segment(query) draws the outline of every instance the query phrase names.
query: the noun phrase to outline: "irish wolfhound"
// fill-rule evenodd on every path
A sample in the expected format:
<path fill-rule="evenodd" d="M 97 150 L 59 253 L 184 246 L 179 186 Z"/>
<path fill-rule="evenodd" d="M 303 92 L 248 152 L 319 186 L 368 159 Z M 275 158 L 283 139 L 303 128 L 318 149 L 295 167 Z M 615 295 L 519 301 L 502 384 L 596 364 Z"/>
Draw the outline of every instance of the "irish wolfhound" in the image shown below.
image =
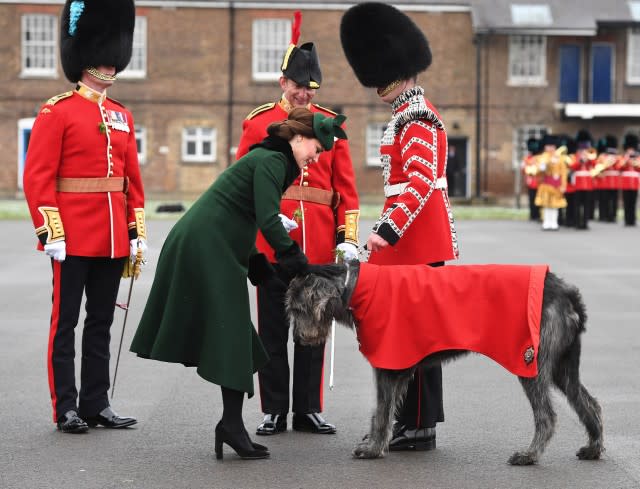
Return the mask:
<path fill-rule="evenodd" d="M 537 367 L 518 377 L 533 410 L 535 433 L 529 447 L 525 450 L 515 452 L 508 460 L 511 465 L 528 465 L 536 463 L 554 433 L 556 417 L 551 400 L 551 385 L 556 386 L 566 397 L 588 433 L 588 444 L 580 448 L 576 454 L 579 459 L 588 460 L 599 459 L 603 450 L 603 427 L 600 406 L 581 383 L 579 378 L 580 334 L 585 331 L 586 311 L 579 290 L 545 269 L 539 276 L 537 322 L 539 329 L 539 343 L 526 349 L 523 368 Z M 368 320 L 354 310 L 354 292 L 358 288 L 359 277 L 378 269 L 392 270 L 397 267 L 382 267 L 351 261 L 345 264 L 312 266 L 308 275 L 298 277 L 292 281 L 286 295 L 286 309 L 296 338 L 303 344 L 311 345 L 324 343 L 329 335 L 333 318 L 344 325 L 356 328 L 359 340 L 368 327 Z M 447 362 L 466 354 L 470 351 L 458 345 L 450 350 L 434 351 L 403 368 L 378 368 L 368 356 L 374 370 L 377 393 L 377 405 L 372 418 L 370 433 L 352 449 L 355 458 L 376 458 L 384 455 L 391 437 L 394 414 L 406 391 L 408 383 L 420 363 L 431 365 Z M 438 332 L 439 324 L 429 324 L 431 306 L 426 305 L 419 316 L 410 315 L 412 341 L 404 341 L 411 344 L 421 328 Z M 390 311 L 407 319 L 402 302 L 405 294 L 389 291 L 382 302 L 384 309 L 388 309 L 387 301 L 401 301 Z M 433 278 L 446 269 L 466 273 L 461 266 L 434 268 L 423 266 L 403 267 L 412 272 L 425 270 Z M 471 329 L 479 322 L 478 315 L 466 318 Z M 444 312 L 457 308 L 466 297 L 458 297 L 458 304 L 445 306 Z M 529 300 L 525 316 L 536 313 Z M 392 329 L 397 327 L 392 317 L 387 317 Z M 394 337 L 391 330 L 391 336 L 385 332 L 385 342 Z M 494 301 L 505 301 L 499 295 Z M 475 281 L 469 288 L 478 288 Z M 477 331 L 473 329 L 471 336 L 477 336 Z M 377 331 L 381 327 L 369 325 Z M 439 294 L 441 283 L 435 290 Z M 477 270 L 472 265 L 467 270 Z M 360 349 L 367 355 L 361 343 Z M 496 329 L 493 325 L 486 330 Z M 454 324 L 455 329 L 462 325 Z"/>

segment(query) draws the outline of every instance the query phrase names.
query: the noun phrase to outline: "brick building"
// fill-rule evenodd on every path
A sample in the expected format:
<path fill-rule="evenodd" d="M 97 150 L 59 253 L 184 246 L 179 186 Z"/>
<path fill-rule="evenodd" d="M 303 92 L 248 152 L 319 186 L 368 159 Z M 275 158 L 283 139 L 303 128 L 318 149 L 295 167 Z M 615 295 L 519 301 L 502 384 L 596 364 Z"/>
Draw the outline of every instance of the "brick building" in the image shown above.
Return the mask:
<path fill-rule="evenodd" d="M 427 33 L 433 53 L 433 65 L 418 79 L 444 119 L 450 138 L 449 162 L 450 194 L 457 197 L 494 196 L 511 197 L 520 191 L 518 166 L 527 137 L 547 132 L 572 134 L 585 127 L 597 137 L 609 132 L 620 138 L 628 131 L 639 133 L 640 93 L 640 2 L 615 0 L 603 4 L 595 1 L 527 0 L 526 5 L 504 0 L 403 1 L 400 6 Z M 301 42 L 312 40 L 318 46 L 324 81 L 313 101 L 345 113 L 359 191 L 364 198 L 381 196 L 381 178 L 376 149 L 390 110 L 371 90 L 360 87 L 345 59 L 339 41 L 339 21 L 347 5 L 334 1 L 268 1 L 138 0 L 133 60 L 109 93 L 132 110 L 136 123 L 142 172 L 148 195 L 191 199 L 203 191 L 234 159 L 234 149 L 240 137 L 242 120 L 254 107 L 280 98 L 277 82 L 282 55 L 288 44 L 294 10 L 303 11 Z M 0 196 L 21 196 L 21 176 L 31 125 L 41 103 L 53 95 L 71 89 L 59 65 L 58 36 L 62 0 L 0 0 L 0 147 Z"/>

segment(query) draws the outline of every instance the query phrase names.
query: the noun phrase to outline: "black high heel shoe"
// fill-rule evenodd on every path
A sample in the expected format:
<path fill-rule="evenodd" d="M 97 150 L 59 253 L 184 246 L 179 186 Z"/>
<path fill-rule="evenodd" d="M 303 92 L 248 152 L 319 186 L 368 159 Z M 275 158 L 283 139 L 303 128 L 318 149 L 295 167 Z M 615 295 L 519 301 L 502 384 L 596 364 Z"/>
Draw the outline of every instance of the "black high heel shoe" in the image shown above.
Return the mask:
<path fill-rule="evenodd" d="M 237 432 L 233 432 L 228 430 L 219 422 L 215 429 L 215 449 L 216 459 L 223 459 L 223 443 L 225 443 L 233 449 L 237 453 L 240 458 L 249 460 L 269 458 L 270 454 L 265 446 L 258 444 L 254 444 L 250 439 L 245 429 Z"/>

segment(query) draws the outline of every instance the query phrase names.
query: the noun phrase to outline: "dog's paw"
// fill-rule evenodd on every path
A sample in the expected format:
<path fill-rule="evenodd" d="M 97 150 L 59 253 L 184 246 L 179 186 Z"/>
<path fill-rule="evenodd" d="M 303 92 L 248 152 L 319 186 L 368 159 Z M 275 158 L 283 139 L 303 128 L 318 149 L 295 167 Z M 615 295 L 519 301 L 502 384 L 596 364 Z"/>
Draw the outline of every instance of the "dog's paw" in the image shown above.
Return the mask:
<path fill-rule="evenodd" d="M 352 454 L 354 458 L 365 459 L 380 458 L 384 456 L 383 451 L 375 446 L 375 445 L 369 442 L 367 437 L 367 440 L 357 444 L 353 449 Z"/>
<path fill-rule="evenodd" d="M 537 458 L 532 455 L 534 454 L 524 451 L 526 452 L 516 452 L 509 458 L 508 463 L 511 465 L 523 466 L 528 465 L 532 465 L 537 462 Z"/>
<path fill-rule="evenodd" d="M 601 454 L 603 450 L 600 446 L 592 445 L 588 445 L 583 447 L 582 447 L 576 452 L 576 456 L 581 460 L 596 460 L 600 459 Z"/>

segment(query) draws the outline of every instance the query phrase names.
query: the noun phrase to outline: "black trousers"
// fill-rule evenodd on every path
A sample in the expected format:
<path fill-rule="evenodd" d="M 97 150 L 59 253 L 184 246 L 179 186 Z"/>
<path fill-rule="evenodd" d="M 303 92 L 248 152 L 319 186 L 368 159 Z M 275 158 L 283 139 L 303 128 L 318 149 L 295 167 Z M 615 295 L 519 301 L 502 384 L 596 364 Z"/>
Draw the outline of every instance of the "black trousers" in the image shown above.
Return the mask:
<path fill-rule="evenodd" d="M 638 192 L 637 190 L 623 190 L 622 195 L 624 210 L 624 219 L 625 225 L 630 226 L 636 226 L 636 211 Z"/>
<path fill-rule="evenodd" d="M 110 328 L 113 321 L 116 298 L 125 258 L 119 259 L 67 256 L 63 263 L 52 260 L 53 280 L 52 310 L 47 358 L 49 382 L 54 422 L 69 410 L 77 410 L 81 416 L 93 416 L 108 406 L 110 343 Z M 75 379 L 75 330 L 79 317 L 83 293 L 86 294 L 86 314 L 82 336 L 81 375 L 79 399 Z"/>
<path fill-rule="evenodd" d="M 592 206 L 591 197 L 592 191 L 582 190 L 577 190 L 574 194 L 574 201 L 575 207 L 574 212 L 575 218 L 575 224 L 578 229 L 587 229 L 591 213 L 591 204 Z"/>
<path fill-rule="evenodd" d="M 567 206 L 565 209 L 561 209 L 562 222 L 560 223 L 564 226 L 569 227 L 576 227 L 575 215 L 576 209 L 575 196 L 575 192 L 564 193 L 567 202 Z"/>
<path fill-rule="evenodd" d="M 599 221 L 604 222 L 615 222 L 617 217 L 618 203 L 618 189 L 604 189 L 599 191 Z"/>
<path fill-rule="evenodd" d="M 540 215 L 540 208 L 535 205 L 535 199 L 537 192 L 537 188 L 528 188 L 529 215 L 529 219 L 533 221 L 539 221 L 541 216 Z"/>
<path fill-rule="evenodd" d="M 288 355 L 289 324 L 286 318 L 284 307 L 284 297 L 289 280 L 277 264 L 273 265 L 282 280 L 281 284 L 270 282 L 268 286 L 257 286 L 258 306 L 258 329 L 259 335 L 270 357 L 269 361 L 258 373 L 262 410 L 265 414 L 285 414 L 289 412 L 290 400 L 290 368 Z M 324 345 L 314 346 L 304 346 L 294 343 L 292 398 L 291 410 L 295 413 L 305 413 L 322 412 L 323 408 L 322 390 L 323 386 Z"/>
<path fill-rule="evenodd" d="M 430 367 L 419 366 L 409 384 L 407 394 L 397 414 L 396 421 L 410 429 L 435 427 L 436 422 L 444 422 L 442 379 L 442 366 Z M 429 265 L 434 267 L 443 266 L 445 262 L 438 262 Z"/>

